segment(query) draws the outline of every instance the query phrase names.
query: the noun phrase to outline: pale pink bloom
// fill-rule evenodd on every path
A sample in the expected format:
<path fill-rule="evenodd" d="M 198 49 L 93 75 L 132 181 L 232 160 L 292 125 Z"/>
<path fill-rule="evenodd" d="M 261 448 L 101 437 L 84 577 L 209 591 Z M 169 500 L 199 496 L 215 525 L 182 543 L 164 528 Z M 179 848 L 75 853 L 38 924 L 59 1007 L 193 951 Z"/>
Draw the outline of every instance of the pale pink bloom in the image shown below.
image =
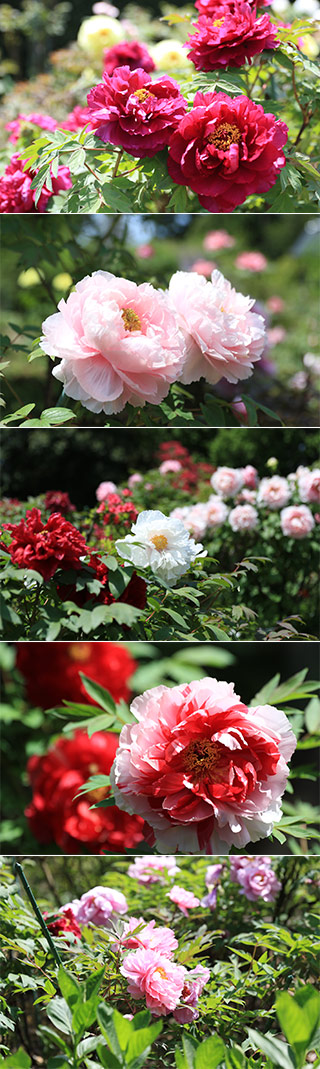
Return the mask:
<path fill-rule="evenodd" d="M 280 516 L 282 531 L 285 536 L 297 539 L 302 539 L 308 536 L 314 528 L 314 519 L 310 508 L 306 505 L 293 505 L 285 508 L 281 511 Z"/>
<path fill-rule="evenodd" d="M 113 481 L 106 481 L 100 483 L 96 490 L 96 497 L 99 502 L 105 500 L 108 495 L 117 491 L 116 483 L 115 485 Z"/>
<path fill-rule="evenodd" d="M 170 512 L 170 518 L 172 518 L 180 521 L 187 530 L 189 530 L 188 523 L 188 519 L 190 508 L 189 506 L 179 506 L 175 508 Z"/>
<path fill-rule="evenodd" d="M 230 879 L 234 882 L 239 882 L 239 872 L 252 864 L 257 859 L 251 855 L 239 855 L 237 856 L 232 856 L 230 860 Z M 258 860 L 265 866 L 271 866 L 271 856 L 258 855 Z"/>
<path fill-rule="evenodd" d="M 279 325 L 274 327 L 267 330 L 267 338 L 270 346 L 274 346 L 281 343 L 287 335 L 287 332 L 285 328 Z"/>
<path fill-rule="evenodd" d="M 257 485 L 258 479 L 258 473 L 256 468 L 249 464 L 242 469 L 242 473 L 244 485 L 250 489 L 255 489 Z"/>
<path fill-rule="evenodd" d="M 315 468 L 311 470 L 307 468 L 301 468 L 298 477 L 298 486 L 300 495 L 302 502 L 312 503 L 313 502 L 320 504 L 320 468 Z"/>
<path fill-rule="evenodd" d="M 135 999 L 140 999 L 145 996 L 147 1009 L 151 1011 L 154 1016 L 167 1015 L 174 1010 L 181 996 L 186 976 L 186 969 L 182 966 L 176 964 L 166 957 L 150 949 L 139 949 L 128 954 L 120 968 L 120 972 L 128 981 L 128 992 Z"/>
<path fill-rule="evenodd" d="M 62 911 L 67 908 L 71 907 L 78 923 L 84 925 L 92 923 L 97 926 L 108 927 L 110 919 L 112 919 L 118 914 L 124 914 L 129 910 L 125 896 L 120 892 L 113 888 L 101 886 L 97 886 L 82 895 L 80 899 L 76 899 L 64 906 Z"/>
<path fill-rule="evenodd" d="M 98 15 L 106 15 L 110 17 L 116 18 L 119 14 L 119 9 L 115 6 L 102 0 L 101 1 L 94 3 L 92 8 L 93 14 Z"/>
<path fill-rule="evenodd" d="M 249 530 L 250 531 L 254 530 L 258 525 L 258 514 L 256 509 L 250 504 L 239 504 L 233 509 L 229 513 L 228 521 L 233 531 L 237 532 Z"/>
<path fill-rule="evenodd" d="M 256 501 L 257 496 L 257 492 L 255 490 L 251 490 L 244 488 L 240 493 L 237 498 L 237 503 L 246 502 L 246 503 L 254 505 Z"/>
<path fill-rule="evenodd" d="M 291 490 L 287 479 L 278 475 L 274 475 L 271 477 L 262 479 L 258 490 L 257 499 L 258 504 L 273 510 L 281 509 L 286 505 L 291 495 Z"/>
<path fill-rule="evenodd" d="M 303 362 L 305 366 L 308 370 L 315 375 L 320 375 L 320 357 L 313 353 L 306 353 L 303 358 Z"/>
<path fill-rule="evenodd" d="M 308 384 L 308 377 L 306 371 L 299 371 L 294 374 L 289 380 L 289 386 L 293 389 L 299 392 L 305 390 Z"/>
<path fill-rule="evenodd" d="M 152 828 L 159 851 L 165 853 L 169 850 L 190 854 L 227 852 L 232 844 L 240 848 L 271 834 L 274 823 L 281 818 L 281 798 L 286 786 L 289 760 L 296 746 L 296 739 L 285 714 L 276 708 L 266 705 L 249 709 L 234 692 L 234 685 L 211 677 L 174 687 L 158 686 L 137 697 L 130 707 L 136 722 L 124 726 L 120 735 L 118 748 L 110 775 L 117 805 L 128 812 L 140 814 Z"/>
<path fill-rule="evenodd" d="M 191 266 L 190 269 L 191 272 L 195 272 L 207 278 L 211 276 L 212 271 L 215 265 L 210 261 L 203 259 L 196 260 Z"/>
<path fill-rule="evenodd" d="M 248 413 L 247 408 L 245 404 L 241 398 L 234 398 L 231 405 L 231 409 L 233 413 L 240 423 L 248 423 Z"/>
<path fill-rule="evenodd" d="M 188 513 L 185 519 L 185 525 L 195 538 L 201 538 L 205 535 L 207 527 L 207 506 L 202 502 L 188 508 Z"/>
<path fill-rule="evenodd" d="M 169 897 L 174 904 L 176 904 L 181 911 L 186 916 L 188 916 L 188 910 L 200 906 L 200 901 L 193 893 L 186 890 L 178 885 L 174 885 L 171 890 L 167 893 L 166 897 Z"/>
<path fill-rule="evenodd" d="M 222 229 L 215 231 L 210 231 L 205 237 L 203 243 L 204 248 L 209 251 L 217 251 L 221 249 L 229 248 L 233 247 L 235 243 L 235 239 L 224 230 Z"/>
<path fill-rule="evenodd" d="M 112 935 L 112 943 L 115 948 L 124 950 L 129 949 L 137 949 L 140 947 L 146 949 L 151 949 L 171 959 L 178 946 L 178 942 L 171 928 L 156 926 L 155 921 L 145 922 L 143 918 L 130 917 L 127 923 L 125 922 L 121 936 L 117 938 Z"/>
<path fill-rule="evenodd" d="M 173 855 L 164 856 L 151 856 L 147 857 L 140 855 L 135 858 L 134 862 L 129 865 L 127 876 L 137 879 L 139 883 L 147 885 L 159 882 L 165 884 L 167 877 L 175 876 L 180 870 Z"/>
<path fill-rule="evenodd" d="M 164 475 L 171 472 L 177 472 L 181 470 L 182 466 L 180 462 L 176 460 L 172 459 L 171 461 L 170 459 L 162 462 L 160 466 L 159 465 L 159 470 L 160 474 Z"/>
<path fill-rule="evenodd" d="M 61 361 L 53 370 L 53 375 L 62 382 L 67 395 L 81 401 L 91 412 L 119 413 L 127 402 L 138 407 L 145 403 L 158 404 L 167 394 L 171 383 L 177 379 L 182 371 L 185 353 L 183 337 L 178 328 L 174 312 L 170 309 L 167 296 L 161 291 L 157 291 L 149 283 L 137 284 L 104 271 L 98 271 L 80 281 L 66 301 L 62 300 L 58 306 L 59 311 L 44 321 L 41 345 L 45 352 Z"/>
<path fill-rule="evenodd" d="M 169 295 L 171 306 L 175 312 L 178 325 L 183 332 L 186 344 L 186 355 L 180 378 L 182 382 L 188 384 L 203 377 L 213 385 L 223 378 L 229 382 L 236 383 L 252 374 L 254 364 L 261 356 L 265 343 L 265 322 L 263 317 L 251 310 L 255 301 L 237 292 L 219 271 L 212 271 L 212 281 L 207 281 L 203 276 L 179 271 L 172 276 L 169 286 Z"/>
<path fill-rule="evenodd" d="M 140 245 L 136 247 L 135 252 L 140 258 L 144 259 L 148 259 L 155 255 L 155 251 L 154 247 L 150 244 L 145 243 Z"/>
<path fill-rule="evenodd" d="M 208 530 L 219 526 L 227 520 L 229 510 L 219 494 L 215 494 L 210 496 L 206 505 L 207 513 L 207 524 Z"/>
<path fill-rule="evenodd" d="M 188 972 L 181 996 L 181 1001 L 183 1005 L 177 1007 L 173 1013 L 174 1018 L 181 1024 L 189 1023 L 198 1018 L 199 1015 L 196 1008 L 198 1003 L 199 998 L 205 986 L 210 981 L 210 970 L 199 963 L 192 971 Z"/>
<path fill-rule="evenodd" d="M 266 257 L 260 252 L 248 251 L 239 254 L 236 259 L 235 266 L 240 269 L 255 272 L 264 271 L 268 264 Z"/>
<path fill-rule="evenodd" d="M 133 473 L 128 479 L 128 488 L 133 489 L 135 485 L 137 485 L 143 481 L 143 476 L 139 473 Z"/>
<path fill-rule="evenodd" d="M 277 295 L 273 295 L 268 299 L 266 303 L 269 310 L 274 314 L 279 314 L 284 310 L 285 306 L 285 302 L 281 297 Z"/>
<path fill-rule="evenodd" d="M 254 901 L 261 898 L 267 902 L 273 902 L 281 888 L 281 883 L 270 866 L 264 864 L 263 859 L 257 857 L 251 864 L 239 870 L 237 882 L 241 885 L 242 889 L 240 893 L 244 895 L 250 901 Z"/>
<path fill-rule="evenodd" d="M 212 486 L 216 494 L 224 498 L 232 497 L 240 490 L 243 485 L 244 480 L 243 475 L 243 469 L 239 468 L 239 469 L 224 466 L 218 468 L 213 474 L 210 480 Z"/>

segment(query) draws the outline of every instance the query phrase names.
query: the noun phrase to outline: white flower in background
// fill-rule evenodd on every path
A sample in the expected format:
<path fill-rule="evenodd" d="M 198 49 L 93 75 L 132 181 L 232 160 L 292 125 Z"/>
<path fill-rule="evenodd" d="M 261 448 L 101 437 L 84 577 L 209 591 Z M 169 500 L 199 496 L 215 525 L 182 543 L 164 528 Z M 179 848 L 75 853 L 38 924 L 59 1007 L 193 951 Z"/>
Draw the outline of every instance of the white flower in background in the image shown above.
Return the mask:
<path fill-rule="evenodd" d="M 92 59 L 102 59 L 104 49 L 118 43 L 124 39 L 125 33 L 123 28 L 119 21 L 104 15 L 96 15 L 84 20 L 81 24 L 77 39 L 79 47 Z"/>
<path fill-rule="evenodd" d="M 299 493 L 302 502 L 313 503 L 320 504 L 320 468 L 311 469 L 300 467 L 297 472 Z"/>
<path fill-rule="evenodd" d="M 207 527 L 207 506 L 203 503 L 197 503 L 189 508 L 185 521 L 186 526 L 195 538 L 201 538 L 205 535 Z"/>
<path fill-rule="evenodd" d="M 219 526 L 227 520 L 229 510 L 226 505 L 219 495 L 215 494 L 216 495 L 211 495 L 206 505 L 207 513 L 207 525 L 209 529 Z"/>
<path fill-rule="evenodd" d="M 227 498 L 233 496 L 239 492 L 243 485 L 244 480 L 243 475 L 243 469 L 238 469 L 225 466 L 221 466 L 215 471 L 210 480 L 212 486 L 216 494 L 223 498 Z"/>
<path fill-rule="evenodd" d="M 229 520 L 230 525 L 233 531 L 238 532 L 249 530 L 250 531 L 255 529 L 258 524 L 258 514 L 256 509 L 250 504 L 240 504 L 230 511 Z"/>
<path fill-rule="evenodd" d="M 287 479 L 277 475 L 275 475 L 270 478 L 263 478 L 258 489 L 257 502 L 260 506 L 264 506 L 272 510 L 283 508 L 287 503 L 291 495 L 291 490 Z"/>
<path fill-rule="evenodd" d="M 224 377 L 230 382 L 234 383 L 247 378 L 252 374 L 254 363 L 261 357 L 266 341 L 266 329 L 263 317 L 251 310 L 256 302 L 232 288 L 231 284 L 218 270 L 214 270 L 211 277 L 212 281 L 207 281 L 203 276 L 181 271 L 174 273 L 170 281 L 168 290 L 171 306 L 176 312 L 177 324 L 184 333 L 186 344 L 186 355 L 180 381 L 188 384 L 203 377 L 211 384 L 215 384 Z"/>
<path fill-rule="evenodd" d="M 320 16 L 320 6 L 317 0 L 295 0 L 292 6 L 295 17 L 308 16 L 306 17 L 316 18 Z"/>
<path fill-rule="evenodd" d="M 160 41 L 149 49 L 151 55 L 157 69 L 164 71 L 172 71 L 185 68 L 194 68 L 192 63 L 187 57 L 187 51 L 183 46 L 182 42 L 176 39 L 165 40 Z"/>
<path fill-rule="evenodd" d="M 124 538 L 116 541 L 115 546 L 120 556 L 142 569 L 149 567 L 157 578 L 164 581 L 168 586 L 174 586 L 179 578 L 187 571 L 198 556 L 207 556 L 201 544 L 196 544 L 180 520 L 166 516 L 158 510 L 148 510 L 140 513 L 136 522 L 132 525 L 131 533 Z"/>

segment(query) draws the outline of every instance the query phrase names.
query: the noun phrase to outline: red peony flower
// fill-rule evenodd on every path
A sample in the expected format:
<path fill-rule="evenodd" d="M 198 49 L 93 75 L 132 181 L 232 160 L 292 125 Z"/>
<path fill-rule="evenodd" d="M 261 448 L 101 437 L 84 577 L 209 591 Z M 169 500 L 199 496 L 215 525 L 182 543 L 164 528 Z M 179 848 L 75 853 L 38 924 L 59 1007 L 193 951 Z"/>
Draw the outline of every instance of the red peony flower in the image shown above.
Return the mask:
<path fill-rule="evenodd" d="M 77 590 L 75 584 L 59 584 L 57 587 L 58 594 L 61 600 L 71 600 L 80 607 L 83 607 L 88 601 L 93 600 L 95 604 L 101 604 L 109 605 L 119 601 L 144 610 L 146 602 L 146 583 L 134 571 L 130 580 L 122 594 L 117 598 L 114 597 L 109 588 L 109 572 L 108 568 L 98 556 L 91 555 L 89 563 L 89 567 L 93 569 L 93 573 L 92 578 L 97 578 L 103 585 L 98 595 L 94 595 L 87 589 Z"/>
<path fill-rule="evenodd" d="M 115 734 L 95 732 L 90 739 L 85 731 L 77 730 L 71 738 L 59 738 L 45 755 L 30 757 L 27 768 L 33 797 L 25 812 L 32 832 L 39 843 L 55 843 L 64 853 L 75 854 L 82 852 L 101 855 L 105 850 L 120 853 L 135 846 L 142 840 L 144 824 L 142 818 L 125 815 L 115 806 L 96 809 L 89 808 L 96 802 L 109 795 L 109 788 L 101 788 L 79 797 L 75 797 L 80 788 L 91 775 L 102 773 L 108 775 L 118 746 L 118 738 Z"/>
<path fill-rule="evenodd" d="M 26 518 L 21 520 L 18 524 L 4 524 L 3 529 L 9 531 L 13 534 L 13 538 L 8 548 L 12 562 L 22 568 L 36 569 L 48 581 L 58 569 L 65 568 L 79 569 L 81 565 L 80 558 L 85 556 L 89 551 L 83 536 L 71 523 L 67 521 L 58 513 L 52 513 L 47 522 L 43 524 L 40 509 L 34 508 L 26 512 Z"/>
<path fill-rule="evenodd" d="M 45 496 L 45 509 L 54 512 L 59 512 L 61 513 L 75 511 L 75 506 L 71 502 L 67 492 L 57 491 L 48 491 Z"/>
<path fill-rule="evenodd" d="M 96 134 L 102 141 L 121 146 L 134 157 L 151 157 L 168 144 L 170 135 L 179 123 L 186 110 L 186 103 L 180 92 L 178 85 L 170 77 L 162 77 L 157 81 L 152 81 L 147 73 L 140 69 L 131 71 L 129 66 L 124 66 L 117 69 L 111 77 L 106 72 L 103 76 L 103 82 L 94 87 L 88 94 L 88 103 L 92 121 Z"/>
<path fill-rule="evenodd" d="M 17 644 L 16 664 L 25 681 L 27 695 L 30 702 L 45 709 L 62 704 L 63 699 L 70 701 L 95 705 L 94 701 L 87 693 L 80 677 L 80 671 L 107 689 L 116 702 L 129 699 L 130 695 L 129 680 L 136 668 L 136 663 L 123 645 L 110 642 L 61 642 L 51 643 L 33 642 Z"/>
<path fill-rule="evenodd" d="M 137 41 L 125 41 L 114 45 L 104 51 L 104 70 L 108 75 L 112 75 L 115 69 L 122 66 L 127 66 L 130 70 L 134 70 L 138 68 L 147 72 L 151 72 L 156 68 L 153 60 L 145 45 Z"/>
<path fill-rule="evenodd" d="M 191 46 L 188 57 L 194 64 L 197 70 L 206 71 L 212 71 L 229 67 L 241 67 L 247 61 L 251 62 L 251 58 L 265 49 L 275 48 L 277 44 L 276 29 L 271 22 L 268 15 L 264 14 L 257 18 L 255 7 L 251 7 L 249 3 L 242 0 L 234 0 L 232 12 L 228 3 L 221 0 L 218 17 L 214 18 L 201 15 L 195 26 L 195 32 L 187 39 L 187 45 Z"/>
<path fill-rule="evenodd" d="M 38 173 L 38 169 L 23 170 L 25 163 L 16 152 L 12 157 L 3 174 L 0 178 L 0 214 L 45 212 L 50 198 L 62 190 L 71 188 L 72 184 L 69 167 L 59 166 L 56 178 L 51 175 L 52 191 L 44 184 L 36 207 L 35 202 L 35 190 L 31 189 L 31 184 L 34 176 Z"/>
<path fill-rule="evenodd" d="M 274 184 L 286 160 L 282 149 L 287 140 L 288 130 L 286 125 L 244 96 L 232 98 L 223 93 L 199 93 L 195 95 L 193 109 L 182 119 L 177 130 L 172 134 L 169 146 L 168 166 L 169 174 L 176 183 L 188 186 L 198 194 L 200 204 L 207 210 L 213 212 L 231 212 L 234 208 L 243 203 L 248 195 L 267 192 Z"/>
<path fill-rule="evenodd" d="M 81 940 L 81 930 L 78 924 L 71 908 L 66 908 L 64 912 L 53 915 L 46 912 L 43 915 L 48 929 L 51 934 L 55 936 L 64 936 L 65 934 L 70 932 L 74 934 L 76 940 Z"/>
<path fill-rule="evenodd" d="M 222 5 L 222 0 L 196 0 L 195 5 L 200 15 L 206 15 L 212 18 L 219 18 L 220 16 Z M 260 8 L 270 6 L 273 0 L 259 0 L 259 4 L 256 0 L 247 0 L 250 7 L 255 11 L 258 6 Z M 238 3 L 238 0 L 223 0 L 225 7 L 228 8 L 229 12 L 233 14 Z"/>

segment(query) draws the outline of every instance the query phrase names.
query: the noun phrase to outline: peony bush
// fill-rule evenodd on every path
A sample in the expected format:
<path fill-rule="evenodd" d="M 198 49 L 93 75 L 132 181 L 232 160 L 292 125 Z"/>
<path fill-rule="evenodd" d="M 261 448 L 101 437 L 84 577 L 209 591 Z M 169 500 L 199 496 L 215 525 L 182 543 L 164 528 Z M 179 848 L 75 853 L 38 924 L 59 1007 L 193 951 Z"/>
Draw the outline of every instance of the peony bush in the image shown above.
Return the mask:
<path fill-rule="evenodd" d="M 80 859 L 25 858 L 23 866 L 4 857 L 1 872 L 1 925 L 5 943 L 1 987 L 5 1007 L 2 1024 L 2 1065 L 31 1068 L 34 1052 L 48 1060 L 90 1066 L 151 1067 L 182 1065 L 186 1055 L 193 1069 L 202 1064 L 224 1066 L 229 1059 L 243 1059 L 246 1067 L 265 1057 L 267 1069 L 277 1063 L 281 1027 L 281 1058 L 291 1063 L 298 1050 L 301 1063 L 314 1059 L 319 1002 L 316 987 L 317 940 L 314 928 L 319 872 L 318 859 L 274 857 L 255 859 L 249 855 L 230 862 L 220 855 L 210 860 L 179 857 L 180 898 L 190 899 L 187 915 L 178 905 L 173 890 L 169 856 L 156 871 L 148 858 L 137 858 L 146 877 L 152 872 L 152 886 L 138 878 L 128 859 L 110 858 L 107 873 L 104 861 Z M 216 903 L 209 905 L 201 897 L 215 879 Z M 101 883 L 92 887 L 92 866 Z M 13 952 L 20 968 L 12 969 L 11 956 Z M 28 1033 L 24 1028 L 26 1005 L 28 1009 Z M 28 960 L 23 952 L 28 941 Z"/>
<path fill-rule="evenodd" d="M 213 213 L 241 211 L 316 211 L 320 175 L 313 156 L 319 130 L 318 89 L 319 5 L 302 10 L 284 1 L 280 12 L 276 1 L 270 6 L 256 0 L 207 0 L 167 13 L 158 21 L 145 8 L 107 14 L 95 10 L 79 27 L 77 44 L 51 55 L 51 75 L 33 80 L 24 97 L 19 86 L 7 95 L 3 136 L 7 137 L 0 180 L 0 209 L 2 213 L 49 211 L 67 213 L 149 212 L 162 211 L 170 213 L 204 210 Z M 46 113 L 39 112 L 39 88 L 44 89 Z M 11 141 L 18 151 L 10 158 Z M 64 181 L 58 181 L 61 166 L 65 173 Z"/>

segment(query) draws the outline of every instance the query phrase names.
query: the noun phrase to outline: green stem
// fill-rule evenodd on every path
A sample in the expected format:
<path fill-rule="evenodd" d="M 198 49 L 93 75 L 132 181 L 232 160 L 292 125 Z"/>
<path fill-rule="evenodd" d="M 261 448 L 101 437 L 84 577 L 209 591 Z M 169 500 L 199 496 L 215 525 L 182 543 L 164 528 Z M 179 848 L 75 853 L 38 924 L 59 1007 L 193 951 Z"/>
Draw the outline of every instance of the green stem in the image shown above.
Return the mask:
<path fill-rule="evenodd" d="M 13 868 L 14 874 L 18 876 L 23 886 L 30 903 L 44 935 L 48 943 L 49 947 L 58 966 L 62 964 L 61 959 L 54 942 L 46 925 L 45 921 L 34 896 L 21 865 L 13 857 Z"/>

